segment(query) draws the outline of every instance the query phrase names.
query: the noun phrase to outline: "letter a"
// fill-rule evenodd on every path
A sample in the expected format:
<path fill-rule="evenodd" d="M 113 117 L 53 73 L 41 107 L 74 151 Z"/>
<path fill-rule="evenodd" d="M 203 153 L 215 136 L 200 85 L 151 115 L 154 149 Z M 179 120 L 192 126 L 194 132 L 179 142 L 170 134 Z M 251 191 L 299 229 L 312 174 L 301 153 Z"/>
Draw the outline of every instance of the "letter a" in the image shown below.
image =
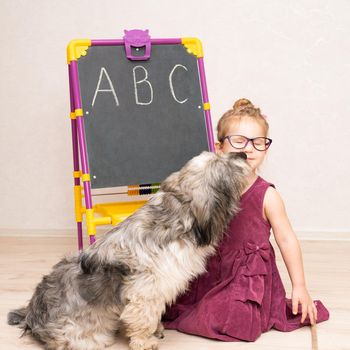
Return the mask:
<path fill-rule="evenodd" d="M 133 69 L 134 87 L 136 104 L 141 105 L 148 105 L 152 103 L 153 99 L 153 89 L 151 83 L 147 80 L 148 76 L 148 73 L 146 69 L 142 66 L 135 66 Z M 150 94 L 151 96 L 149 101 L 147 102 L 140 102 L 139 99 L 138 95 L 137 84 L 141 84 L 142 83 L 147 83 L 150 89 Z M 136 70 L 137 68 L 141 68 L 145 72 L 145 76 L 142 80 L 136 81 Z"/>
<path fill-rule="evenodd" d="M 101 67 L 99 78 L 92 102 L 92 105 L 93 107 L 98 93 L 102 92 L 106 92 L 114 94 L 113 95 L 115 100 L 116 106 L 119 106 L 119 102 L 114 88 L 110 78 L 108 74 L 106 69 L 103 67 Z M 100 89 L 102 78 L 103 74 L 105 76 L 109 84 L 110 88 L 111 89 Z"/>

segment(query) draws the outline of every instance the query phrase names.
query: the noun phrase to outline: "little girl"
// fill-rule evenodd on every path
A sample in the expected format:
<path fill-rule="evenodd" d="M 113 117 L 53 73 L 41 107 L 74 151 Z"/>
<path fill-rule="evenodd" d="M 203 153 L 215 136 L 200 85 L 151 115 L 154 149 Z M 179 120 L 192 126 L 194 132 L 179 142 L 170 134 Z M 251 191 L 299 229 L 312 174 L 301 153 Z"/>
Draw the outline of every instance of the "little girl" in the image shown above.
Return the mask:
<path fill-rule="evenodd" d="M 193 281 L 187 293 L 179 297 L 175 304 L 168 309 L 163 319 L 165 328 L 178 330 L 183 332 L 226 341 L 255 341 L 262 333 L 274 328 L 281 331 L 291 331 L 308 324 L 323 321 L 329 319 L 329 313 L 320 301 L 313 302 L 306 287 L 301 251 L 298 241 L 288 219 L 282 199 L 274 186 L 258 176 L 257 172 L 265 157 L 272 140 L 267 138 L 269 125 L 259 108 L 255 108 L 249 100 L 240 99 L 220 119 L 218 125 L 218 142 L 216 146 L 217 153 L 238 152 L 246 152 L 247 161 L 251 167 L 251 172 L 248 176 L 248 185 L 241 198 L 241 210 L 230 223 L 215 256 L 209 260 L 206 273 Z M 292 299 L 286 299 L 284 288 L 276 264 L 274 249 L 269 241 L 271 227 L 287 268 L 292 284 Z"/>

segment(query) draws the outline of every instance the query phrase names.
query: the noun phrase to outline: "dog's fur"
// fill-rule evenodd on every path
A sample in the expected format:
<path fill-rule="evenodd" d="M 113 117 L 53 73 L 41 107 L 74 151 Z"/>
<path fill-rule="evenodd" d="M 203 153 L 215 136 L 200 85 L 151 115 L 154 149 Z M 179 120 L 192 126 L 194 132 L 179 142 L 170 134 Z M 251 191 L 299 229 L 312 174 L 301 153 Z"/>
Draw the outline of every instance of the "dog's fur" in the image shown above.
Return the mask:
<path fill-rule="evenodd" d="M 205 271 L 206 258 L 215 252 L 215 247 L 221 238 L 228 222 L 238 211 L 240 196 L 246 184 L 245 179 L 249 167 L 245 161 L 245 154 L 235 153 L 219 156 L 213 153 L 205 152 L 191 160 L 178 172 L 172 174 L 162 183 L 161 188 L 144 206 L 81 253 L 62 259 L 49 275 L 43 277 L 29 303 L 26 307 L 10 312 L 8 316 L 8 323 L 20 325 L 26 331 L 42 342 L 45 348 L 51 350 L 99 350 L 114 343 L 116 333 L 122 325 L 132 350 L 157 349 L 157 338 L 162 335 L 161 317 L 166 305 L 172 303 L 180 293 L 185 291 L 190 280 Z"/>

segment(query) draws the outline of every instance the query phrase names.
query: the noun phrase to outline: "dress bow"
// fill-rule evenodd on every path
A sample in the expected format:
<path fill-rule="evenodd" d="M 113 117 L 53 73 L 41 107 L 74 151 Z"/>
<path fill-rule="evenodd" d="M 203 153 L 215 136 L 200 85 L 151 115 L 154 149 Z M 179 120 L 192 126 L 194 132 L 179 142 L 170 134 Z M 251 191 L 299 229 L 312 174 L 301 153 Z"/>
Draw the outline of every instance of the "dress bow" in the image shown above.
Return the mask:
<path fill-rule="evenodd" d="M 268 260 L 270 251 L 270 247 L 268 243 L 264 242 L 260 244 L 253 243 L 248 241 L 245 245 L 244 250 L 247 255 L 253 254 L 257 254 L 257 253 L 266 261 Z"/>

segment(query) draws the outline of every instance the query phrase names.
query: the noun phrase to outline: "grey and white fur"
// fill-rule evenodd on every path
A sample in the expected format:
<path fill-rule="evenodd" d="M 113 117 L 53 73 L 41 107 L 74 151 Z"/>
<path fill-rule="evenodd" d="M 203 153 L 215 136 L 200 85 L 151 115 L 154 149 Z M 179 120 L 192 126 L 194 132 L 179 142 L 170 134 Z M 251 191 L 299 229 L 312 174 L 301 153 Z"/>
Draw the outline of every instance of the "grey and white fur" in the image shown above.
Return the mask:
<path fill-rule="evenodd" d="M 189 161 L 181 170 L 172 174 L 163 182 L 159 191 L 141 208 L 82 252 L 63 259 L 54 266 L 51 273 L 43 277 L 27 306 L 8 313 L 8 324 L 17 325 L 40 341 L 46 350 L 99 350 L 114 343 L 117 331 L 122 328 L 129 339 L 129 345 L 132 350 L 157 349 L 158 339 L 162 334 L 161 317 L 167 304 L 174 302 L 177 296 L 185 291 L 192 279 L 204 272 L 207 257 L 213 254 L 230 219 L 238 212 L 241 193 L 246 186 L 245 177 L 249 169 L 243 153 L 232 153 L 220 156 L 209 152 L 204 152 Z"/>

